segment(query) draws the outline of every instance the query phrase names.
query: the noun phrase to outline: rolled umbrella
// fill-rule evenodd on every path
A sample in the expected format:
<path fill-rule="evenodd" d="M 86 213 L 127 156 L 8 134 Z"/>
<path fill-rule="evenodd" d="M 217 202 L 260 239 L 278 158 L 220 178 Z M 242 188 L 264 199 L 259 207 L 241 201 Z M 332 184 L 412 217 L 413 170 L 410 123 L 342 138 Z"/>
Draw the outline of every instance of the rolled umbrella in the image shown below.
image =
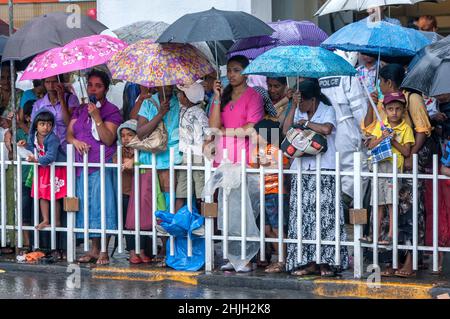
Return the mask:
<path fill-rule="evenodd" d="M 330 76 L 352 76 L 356 74 L 356 69 L 343 58 L 325 49 L 319 47 L 297 46 L 286 46 L 284 47 L 277 47 L 264 53 L 251 62 L 249 66 L 244 70 L 243 74 L 256 74 L 271 77 L 295 77 L 320 78 Z"/>
<path fill-rule="evenodd" d="M 427 47 L 420 51 L 411 63 L 409 70 L 401 86 L 405 88 L 411 89 L 419 91 L 428 96 L 436 96 L 450 93 L 450 36 L 449 36 Z"/>
<path fill-rule="evenodd" d="M 383 6 L 402 5 L 412 5 L 419 2 L 426 1 L 424 0 L 329 0 L 314 14 L 319 16 L 337 12 L 346 11 L 362 11 L 371 8 Z"/>
<path fill-rule="evenodd" d="M 386 57 L 412 57 L 421 49 L 432 42 L 417 30 L 406 28 L 383 21 L 373 22 L 359 21 L 348 25 L 337 31 L 321 44 L 322 47 L 329 49 L 339 49 L 345 51 L 356 51 L 365 54 Z"/>
<path fill-rule="evenodd" d="M 91 68 L 98 65 L 106 63 L 114 54 L 122 50 L 128 46 L 125 42 L 107 35 L 93 35 L 95 36 L 84 37 L 73 41 L 62 47 L 54 48 L 35 57 L 30 63 L 23 74 L 21 80 L 26 80 L 41 79 L 60 74 Z"/>
<path fill-rule="evenodd" d="M 158 39 L 157 43 L 189 43 L 203 41 L 214 41 L 215 45 L 215 51 L 217 51 L 217 41 L 233 40 L 266 35 L 270 35 L 275 31 L 261 20 L 247 13 L 239 11 L 230 11 L 218 10 L 213 8 L 209 10 L 185 15 L 180 18 L 170 25 Z M 219 77 L 218 62 L 216 60 L 217 72 Z"/>
<path fill-rule="evenodd" d="M 267 24 L 275 30 L 275 31 L 271 36 L 261 36 L 238 40 L 230 49 L 228 55 L 230 56 L 239 55 L 243 55 L 250 59 L 253 59 L 273 48 L 279 46 L 299 45 L 314 46 L 319 46 L 322 42 L 328 38 L 327 33 L 321 29 L 312 22 L 308 21 L 300 21 L 287 20 L 270 23 Z"/>
<path fill-rule="evenodd" d="M 127 81 L 139 84 L 148 87 L 155 87 L 180 84 L 181 85 L 191 84 L 206 75 L 212 73 L 214 69 L 205 56 L 197 49 L 191 45 L 174 43 L 166 44 L 152 43 L 152 40 L 141 40 L 131 45 L 114 55 L 107 65 L 111 72 L 113 78 Z"/>
<path fill-rule="evenodd" d="M 60 47 L 76 39 L 101 33 L 107 27 L 99 22 L 84 15 L 79 16 L 79 21 L 72 21 L 72 14 L 63 12 L 55 12 L 53 13 L 45 14 L 32 19 L 10 37 L 7 42 L 3 54 L 2 61 L 11 60 L 23 60 L 53 48 Z"/>

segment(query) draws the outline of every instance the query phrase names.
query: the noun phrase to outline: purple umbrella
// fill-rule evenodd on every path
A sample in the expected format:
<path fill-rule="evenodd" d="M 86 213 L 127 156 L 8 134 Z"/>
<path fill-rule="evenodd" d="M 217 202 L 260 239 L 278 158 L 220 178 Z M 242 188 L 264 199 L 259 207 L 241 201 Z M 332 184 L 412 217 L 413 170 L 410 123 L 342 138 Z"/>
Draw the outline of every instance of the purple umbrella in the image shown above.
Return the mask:
<path fill-rule="evenodd" d="M 237 41 L 229 50 L 228 55 L 230 57 L 237 55 L 244 55 L 250 59 L 254 59 L 265 52 L 275 47 L 282 46 L 298 45 L 311 46 L 320 46 L 321 43 L 328 38 L 328 35 L 321 29 L 312 22 L 308 21 L 302 21 L 285 20 L 267 24 L 276 31 L 270 36 L 261 36 L 242 39 Z"/>

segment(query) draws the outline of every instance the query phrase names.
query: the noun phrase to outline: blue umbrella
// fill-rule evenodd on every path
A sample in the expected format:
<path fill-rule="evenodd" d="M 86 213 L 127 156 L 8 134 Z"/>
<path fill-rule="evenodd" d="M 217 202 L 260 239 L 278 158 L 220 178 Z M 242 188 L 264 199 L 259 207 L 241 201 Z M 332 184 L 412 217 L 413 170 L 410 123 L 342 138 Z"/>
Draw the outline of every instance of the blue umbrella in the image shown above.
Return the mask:
<path fill-rule="evenodd" d="M 339 49 L 345 51 L 355 51 L 370 55 L 380 55 L 384 57 L 412 57 L 421 49 L 431 43 L 429 39 L 418 31 L 410 28 L 406 28 L 383 21 L 375 22 L 370 22 L 363 20 L 348 25 L 337 31 L 321 44 L 322 47 L 329 49 Z"/>
<path fill-rule="evenodd" d="M 259 56 L 244 70 L 243 74 L 253 74 L 262 75 L 270 77 L 296 77 L 319 78 L 329 76 L 353 76 L 356 72 L 353 66 L 349 64 L 346 60 L 330 51 L 319 47 L 297 46 L 283 46 L 277 47 L 266 52 Z"/>

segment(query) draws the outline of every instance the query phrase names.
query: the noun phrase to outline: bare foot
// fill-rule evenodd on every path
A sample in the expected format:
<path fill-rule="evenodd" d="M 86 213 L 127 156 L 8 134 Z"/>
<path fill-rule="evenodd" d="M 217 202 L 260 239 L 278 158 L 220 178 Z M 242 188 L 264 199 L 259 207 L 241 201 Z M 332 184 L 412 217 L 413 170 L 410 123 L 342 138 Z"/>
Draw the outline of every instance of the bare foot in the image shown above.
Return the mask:
<path fill-rule="evenodd" d="M 42 222 L 36 226 L 36 229 L 41 230 L 43 229 L 51 226 L 49 222 L 48 221 L 44 221 Z"/>
<path fill-rule="evenodd" d="M 96 263 L 98 265 L 108 265 L 109 263 L 109 257 L 107 253 L 105 253 L 101 252 L 98 259 Z"/>

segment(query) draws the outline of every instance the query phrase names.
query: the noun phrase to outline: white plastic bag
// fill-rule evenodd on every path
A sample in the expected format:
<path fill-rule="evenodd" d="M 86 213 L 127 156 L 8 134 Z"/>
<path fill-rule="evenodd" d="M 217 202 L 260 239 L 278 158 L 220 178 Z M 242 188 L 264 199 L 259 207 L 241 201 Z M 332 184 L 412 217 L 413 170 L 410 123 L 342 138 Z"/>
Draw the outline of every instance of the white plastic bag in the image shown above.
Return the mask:
<path fill-rule="evenodd" d="M 203 192 L 202 197 L 212 196 L 217 188 L 220 188 L 218 202 L 219 211 L 218 218 L 218 229 L 223 231 L 224 216 L 223 211 L 223 196 L 228 196 L 228 236 L 241 236 L 241 165 L 227 163 L 220 166 L 211 177 L 206 184 Z M 259 237 L 259 230 L 256 223 L 256 219 L 259 213 L 259 194 L 260 188 L 258 176 L 247 174 L 246 196 L 246 233 L 247 237 Z M 241 259 L 241 241 L 228 241 L 228 259 L 236 271 L 242 270 L 258 252 L 260 247 L 259 242 L 246 241 L 246 252 L 245 259 Z"/>

